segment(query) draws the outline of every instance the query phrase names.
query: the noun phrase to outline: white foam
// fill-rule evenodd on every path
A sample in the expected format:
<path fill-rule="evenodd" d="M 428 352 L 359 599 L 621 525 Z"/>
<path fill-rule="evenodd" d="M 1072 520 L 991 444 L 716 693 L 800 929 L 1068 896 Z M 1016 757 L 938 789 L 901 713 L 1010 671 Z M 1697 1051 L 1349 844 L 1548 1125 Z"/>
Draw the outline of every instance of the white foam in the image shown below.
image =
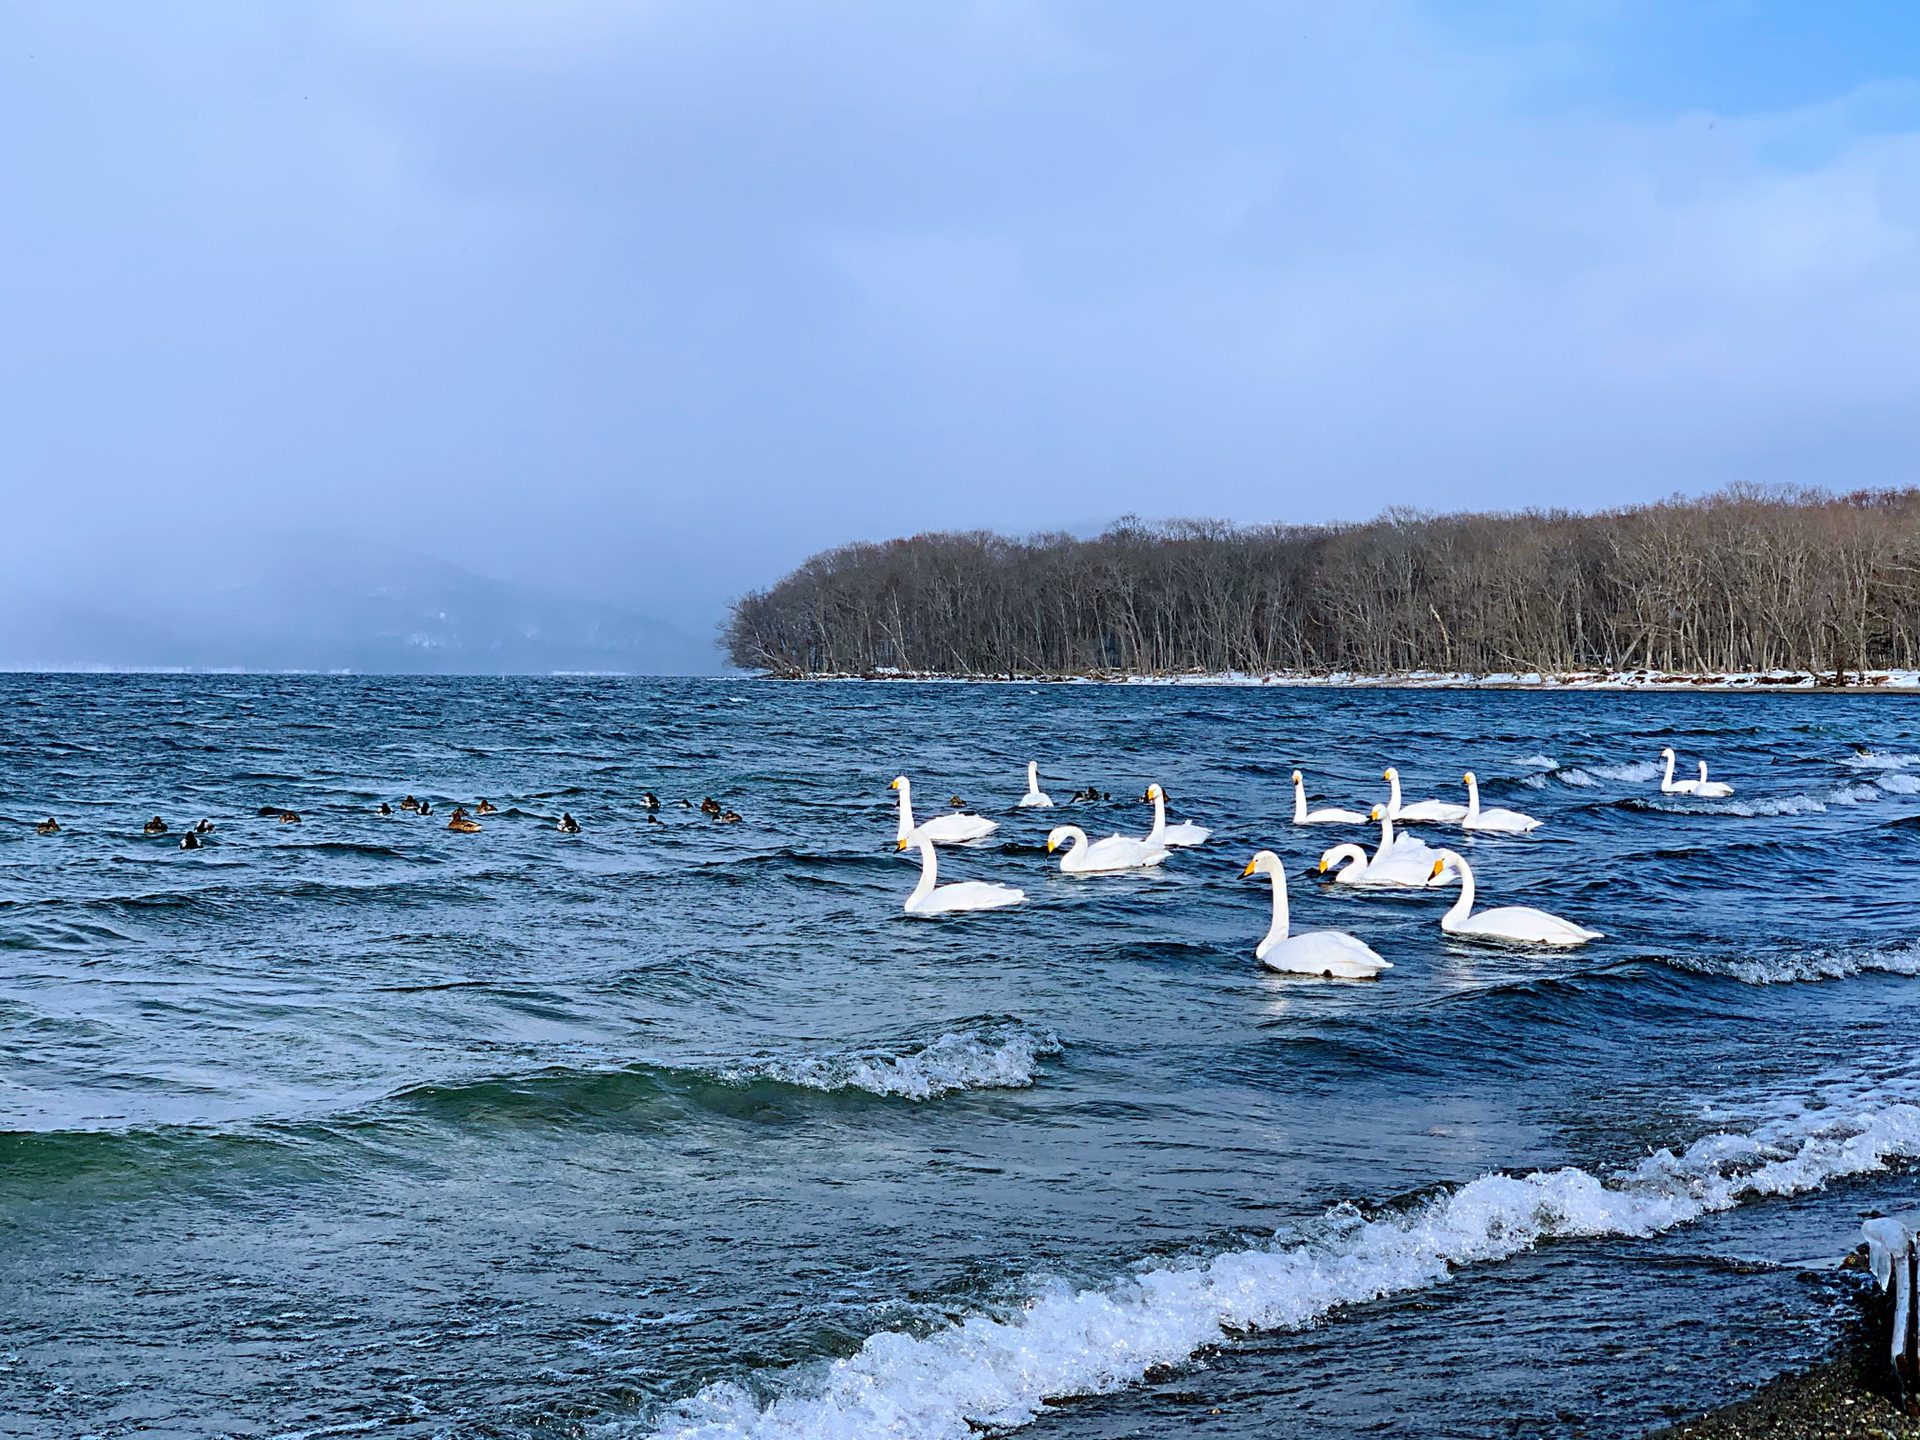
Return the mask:
<path fill-rule="evenodd" d="M 1555 770 L 1559 768 L 1559 761 L 1544 755 L 1533 755 L 1520 758 L 1516 763 L 1520 765 L 1543 770 Z"/>
<path fill-rule="evenodd" d="M 1650 760 L 1618 765 L 1591 765 L 1585 768 L 1592 775 L 1603 779 L 1627 782 L 1643 782 L 1660 778 L 1665 770 L 1660 763 Z"/>
<path fill-rule="evenodd" d="M 1875 784 L 1881 789 L 1893 794 L 1911 794 L 1920 793 L 1920 777 L 1898 771 L 1890 771 L 1876 777 Z"/>
<path fill-rule="evenodd" d="M 1878 770 L 1899 770 L 1920 766 L 1920 755 L 1900 753 L 1883 755 L 1868 751 L 1861 751 L 1844 759 L 1841 763 L 1856 768 Z"/>
<path fill-rule="evenodd" d="M 922 1101 L 958 1091 L 986 1088 L 1020 1088 L 1032 1085 L 1039 1074 L 1039 1059 L 1061 1052 L 1056 1037 L 1016 1027 L 992 1026 L 948 1032 L 926 1045 L 900 1053 L 877 1049 L 819 1055 L 768 1056 L 731 1064 L 718 1070 L 719 1077 L 731 1081 L 769 1080 L 824 1091 L 859 1089 L 878 1095 Z"/>
<path fill-rule="evenodd" d="M 1558 771 L 1554 778 L 1569 786 L 1580 788 L 1593 787 L 1599 783 L 1593 774 L 1579 767 L 1571 767 Z"/>
<path fill-rule="evenodd" d="M 741 1382 L 716 1382 L 651 1422 L 654 1440 L 839 1440 L 882 1436 L 913 1440 L 967 1440 L 983 1427 L 1015 1427 L 1034 1420 L 1048 1398 L 1111 1392 L 1140 1382 L 1152 1368 L 1181 1363 L 1243 1329 L 1303 1328 L 1336 1308 L 1443 1283 L 1460 1266 L 1501 1260 L 1558 1236 L 1650 1235 L 1758 1196 L 1798 1193 L 1839 1177 L 1882 1169 L 1888 1157 L 1920 1155 L 1920 1106 L 1885 1102 L 1847 1111 L 1801 1109 L 1750 1134 L 1710 1134 L 1677 1155 L 1664 1150 L 1606 1181 L 1574 1167 L 1519 1176 L 1489 1174 L 1418 1208 L 1368 1219 L 1344 1205 L 1325 1216 L 1314 1237 L 1290 1245 L 1228 1251 L 1194 1265 L 1148 1268 L 1102 1289 L 1038 1286 L 1024 1305 L 1001 1314 L 977 1314 L 922 1336 L 891 1332 L 871 1335 L 855 1355 L 828 1364 L 759 1377 L 762 1399 Z"/>
<path fill-rule="evenodd" d="M 1703 959 L 1676 959 L 1674 963 L 1685 969 L 1728 976 L 1752 985 L 1817 982 L 1844 979 L 1872 973 L 1920 977 L 1920 942 L 1901 945 L 1869 949 L 1822 948 L 1795 954 L 1725 960 Z"/>

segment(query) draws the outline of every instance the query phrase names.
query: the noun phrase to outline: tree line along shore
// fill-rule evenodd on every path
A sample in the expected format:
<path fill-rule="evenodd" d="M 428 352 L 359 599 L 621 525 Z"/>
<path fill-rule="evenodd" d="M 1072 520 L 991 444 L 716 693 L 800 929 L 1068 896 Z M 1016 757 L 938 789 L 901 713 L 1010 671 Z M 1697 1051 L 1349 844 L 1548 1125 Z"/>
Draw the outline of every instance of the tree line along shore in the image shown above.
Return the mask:
<path fill-rule="evenodd" d="M 980 678 L 1208 673 L 1389 676 L 1428 671 L 1461 674 L 1655 671 L 1712 675 L 1794 672 L 1829 675 L 1920 668 L 1920 489 L 1862 491 L 1844 495 L 1738 487 L 1709 496 L 1585 514 L 1556 511 L 1438 515 L 1396 510 L 1352 524 L 1238 526 L 1220 522 L 1122 520 L 1091 540 L 1050 533 L 1019 539 L 976 530 L 841 546 L 813 556 L 773 586 L 735 602 L 723 641 L 735 666 L 782 677 L 910 672 Z"/>

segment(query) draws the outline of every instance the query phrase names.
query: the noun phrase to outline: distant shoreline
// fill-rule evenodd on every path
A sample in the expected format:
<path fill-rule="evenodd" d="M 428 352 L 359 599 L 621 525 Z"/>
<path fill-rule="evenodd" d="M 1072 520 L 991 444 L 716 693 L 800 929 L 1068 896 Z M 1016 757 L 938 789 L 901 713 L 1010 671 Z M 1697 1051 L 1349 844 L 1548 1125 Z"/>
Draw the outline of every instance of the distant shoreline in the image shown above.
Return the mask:
<path fill-rule="evenodd" d="M 1278 672 L 1259 674 L 1237 672 L 1157 674 L 1110 672 L 1068 675 L 1020 674 L 1006 676 L 880 669 L 862 673 L 817 673 L 782 675 L 764 672 L 761 678 L 785 681 L 843 682 L 848 681 L 1149 686 L 1505 690 L 1728 693 L 1920 694 L 1920 670 L 1870 670 L 1847 673 L 1843 679 L 1804 671 L 1783 671 L 1704 674 L 1644 670 L 1492 673 L 1483 675 L 1426 671 L 1384 674 Z"/>

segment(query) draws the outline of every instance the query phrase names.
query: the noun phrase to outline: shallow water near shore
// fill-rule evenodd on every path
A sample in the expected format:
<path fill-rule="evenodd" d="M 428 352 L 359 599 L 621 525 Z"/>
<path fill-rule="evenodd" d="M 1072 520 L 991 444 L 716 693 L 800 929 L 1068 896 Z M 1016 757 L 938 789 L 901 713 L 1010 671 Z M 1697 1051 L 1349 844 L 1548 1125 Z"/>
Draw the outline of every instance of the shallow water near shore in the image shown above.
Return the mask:
<path fill-rule="evenodd" d="M 1632 1435 L 1821 1351 L 1838 1319 L 1837 1283 L 1804 1274 L 1852 1245 L 1861 1215 L 1919 1197 L 1920 711 L 1887 696 L 1372 691 L 539 679 L 1 676 L 0 695 L 0 1435 L 562 1435 L 1159 1436 L 1176 1420 L 1205 1435 Z M 1436 927 L 1453 893 L 1341 894 L 1311 873 L 1322 847 L 1373 833 L 1289 825 L 1296 765 L 1318 804 L 1372 805 L 1391 762 L 1414 798 L 1454 798 L 1471 767 L 1485 800 L 1542 817 L 1534 836 L 1466 841 L 1484 904 L 1532 903 L 1607 932 L 1585 950 L 1545 955 L 1463 945 Z M 1021 908 L 930 922 L 899 913 L 917 865 L 894 852 L 891 777 L 908 772 L 923 812 L 956 794 L 1001 823 L 992 841 L 942 851 L 942 876 L 1024 886 Z M 1283 979 L 1254 964 L 1269 891 L 1239 870 L 1263 846 L 1286 860 L 1297 928 L 1350 928 L 1395 964 L 1377 983 Z M 1049 822 L 1139 834 L 1150 780 L 1215 836 L 1152 874 L 1067 880 L 1043 852 Z M 1736 787 L 1723 801 L 1659 795 L 1654 757 L 1668 743 Z M 1033 758 L 1060 809 L 1014 809 Z M 446 813 L 489 798 L 480 835 L 449 834 Z M 724 826 L 677 802 L 712 795 L 746 818 Z M 180 852 L 178 833 L 204 815 L 217 825 L 204 850 Z M 433 817 L 374 813 L 408 792 L 431 799 Z M 1090 784 L 1111 802 L 1064 804 Z"/>

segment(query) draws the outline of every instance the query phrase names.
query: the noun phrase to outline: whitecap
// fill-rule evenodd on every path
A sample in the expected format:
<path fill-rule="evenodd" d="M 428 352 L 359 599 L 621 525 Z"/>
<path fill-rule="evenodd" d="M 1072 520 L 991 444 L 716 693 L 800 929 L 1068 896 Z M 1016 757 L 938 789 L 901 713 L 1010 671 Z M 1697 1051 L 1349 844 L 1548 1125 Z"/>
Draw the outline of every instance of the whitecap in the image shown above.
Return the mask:
<path fill-rule="evenodd" d="M 1711 957 L 1676 957 L 1671 963 L 1683 969 L 1726 976 L 1753 985 L 1808 983 L 1853 978 L 1863 974 L 1875 973 L 1920 977 L 1920 941 L 1887 947 L 1857 948 L 1820 947 L 1795 954 L 1780 954 L 1722 959 Z"/>
<path fill-rule="evenodd" d="M 1544 770 L 1555 770 L 1559 768 L 1559 762 L 1553 758 L 1542 755 L 1533 755 L 1520 758 L 1516 763 L 1519 765 Z"/>
<path fill-rule="evenodd" d="M 1712 1133 L 1677 1154 L 1664 1150 L 1605 1180 L 1575 1167 L 1523 1175 L 1489 1174 L 1412 1209 L 1367 1217 L 1349 1205 L 1335 1208 L 1299 1243 L 1230 1250 L 1199 1263 L 1144 1268 L 1101 1289 L 1037 1284 L 1023 1305 L 997 1313 L 978 1313 L 920 1336 L 888 1331 L 870 1336 L 855 1354 L 832 1363 L 755 1377 L 761 1392 L 735 1381 L 716 1382 L 651 1421 L 653 1440 L 838 1440 L 881 1435 L 918 1440 L 966 1440 L 983 1428 L 1014 1428 L 1036 1419 L 1047 1399 L 1113 1392 L 1139 1383 L 1155 1367 L 1180 1364 L 1244 1329 L 1301 1329 L 1336 1308 L 1442 1284 L 1461 1266 L 1498 1261 L 1562 1236 L 1649 1236 L 1755 1197 L 1801 1193 L 1841 1176 L 1882 1169 L 1890 1157 L 1920 1156 L 1920 1106 L 1884 1102 L 1842 1115 L 1831 1108 L 1793 1116 L 1747 1134 Z"/>
<path fill-rule="evenodd" d="M 1571 787 L 1584 788 L 1596 786 L 1598 782 L 1593 774 L 1579 767 L 1570 767 L 1557 772 L 1554 778 Z"/>
<path fill-rule="evenodd" d="M 1877 776 L 1875 783 L 1880 789 L 1896 794 L 1911 794 L 1920 793 L 1920 777 L 1896 771 L 1892 771 Z"/>
<path fill-rule="evenodd" d="M 1853 768 L 1885 770 L 1900 770 L 1920 765 L 1920 755 L 1902 753 L 1883 755 L 1870 751 L 1859 751 L 1840 762 Z"/>
<path fill-rule="evenodd" d="M 1057 1036 L 1019 1026 L 989 1025 L 951 1031 L 922 1046 L 900 1051 L 878 1048 L 834 1053 L 762 1056 L 716 1068 L 717 1077 L 735 1083 L 765 1079 L 826 1092 L 857 1089 L 877 1095 L 923 1101 L 954 1092 L 986 1088 L 1022 1088 L 1033 1085 L 1040 1072 L 1039 1060 L 1062 1051 Z"/>
<path fill-rule="evenodd" d="M 1642 782 L 1657 779 L 1663 774 L 1663 765 L 1651 760 L 1646 760 L 1620 765 L 1591 765 L 1586 768 L 1592 775 L 1603 779 L 1627 782 Z"/>

